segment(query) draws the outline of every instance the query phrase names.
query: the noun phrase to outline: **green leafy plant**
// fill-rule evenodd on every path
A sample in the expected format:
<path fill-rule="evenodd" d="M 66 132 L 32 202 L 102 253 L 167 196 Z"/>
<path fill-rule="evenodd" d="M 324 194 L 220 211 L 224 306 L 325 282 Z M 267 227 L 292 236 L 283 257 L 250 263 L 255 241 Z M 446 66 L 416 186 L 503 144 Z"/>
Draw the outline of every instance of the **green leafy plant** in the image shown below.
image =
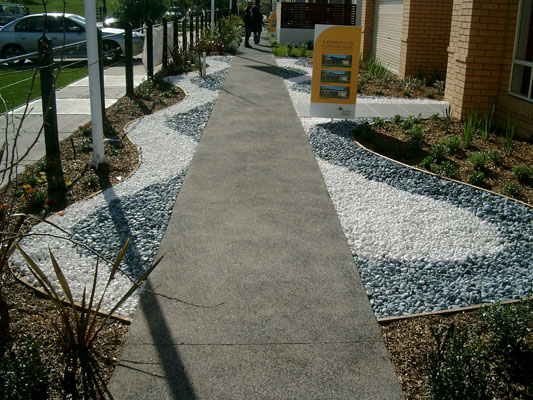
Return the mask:
<path fill-rule="evenodd" d="M 493 129 L 493 117 L 494 109 L 493 107 L 491 115 L 486 111 L 485 111 L 483 119 L 481 123 L 481 127 L 480 131 L 481 137 L 483 140 L 487 141 L 490 139 L 490 135 Z"/>
<path fill-rule="evenodd" d="M 440 173 L 445 176 L 451 178 L 455 179 L 459 178 L 459 171 L 457 167 L 451 161 L 445 160 L 442 164 L 440 168 Z"/>
<path fill-rule="evenodd" d="M 467 159 L 469 164 L 472 165 L 473 168 L 477 170 L 481 170 L 485 168 L 486 167 L 487 159 L 487 153 L 481 151 L 479 152 L 475 152 L 469 155 Z"/>
<path fill-rule="evenodd" d="M 435 97 L 433 93 L 431 92 L 427 92 L 425 96 L 425 97 L 429 99 L 433 99 Z"/>
<path fill-rule="evenodd" d="M 533 168 L 528 167 L 527 165 L 521 164 L 520 165 L 516 165 L 512 167 L 512 170 L 515 177 L 521 182 L 526 183 L 532 180 L 533 178 Z"/>
<path fill-rule="evenodd" d="M 364 67 L 368 72 L 370 76 L 375 79 L 379 79 L 390 74 L 386 67 L 379 61 L 376 57 L 372 56 L 363 63 Z"/>
<path fill-rule="evenodd" d="M 407 132 L 410 128 L 411 129 L 416 122 L 415 121 L 415 117 L 411 115 L 403 121 L 402 125 L 402 129 Z"/>
<path fill-rule="evenodd" d="M 430 154 L 433 159 L 435 162 L 439 162 L 445 159 L 447 152 L 448 154 L 448 149 L 445 145 L 441 144 L 437 144 L 430 147 Z"/>
<path fill-rule="evenodd" d="M 449 132 L 451 124 L 452 119 L 451 118 L 451 114 L 450 107 L 449 107 L 445 109 L 445 114 L 443 120 L 443 129 L 445 132 Z"/>
<path fill-rule="evenodd" d="M 435 114 L 430 115 L 429 119 L 432 120 L 439 120 L 441 117 L 439 113 L 435 113 Z"/>
<path fill-rule="evenodd" d="M 449 153 L 455 153 L 460 149 L 461 145 L 461 141 L 457 135 L 453 135 L 455 136 L 450 137 L 440 140 L 439 144 L 441 144 L 447 147 Z"/>
<path fill-rule="evenodd" d="M 383 118 L 379 117 L 376 117 L 372 118 L 372 124 L 376 126 L 377 127 L 381 127 L 385 124 L 385 120 Z"/>
<path fill-rule="evenodd" d="M 404 117 L 402 115 L 398 114 L 396 114 L 393 119 L 393 122 L 397 124 L 402 123 L 404 121 Z"/>
<path fill-rule="evenodd" d="M 435 80 L 435 81 L 433 84 L 433 85 L 440 95 L 443 95 L 445 90 L 445 86 L 446 86 L 445 82 L 441 80 Z"/>
<path fill-rule="evenodd" d="M 374 95 L 378 96 L 382 96 L 384 93 L 383 91 L 378 89 L 379 90 L 376 90 L 374 91 Z"/>
<path fill-rule="evenodd" d="M 352 132 L 353 136 L 357 139 L 359 139 L 363 141 L 364 142 L 371 142 L 374 140 L 375 136 L 375 132 L 368 121 L 364 121 L 364 122 L 358 125 Z"/>
<path fill-rule="evenodd" d="M 424 141 L 424 131 L 421 125 L 417 124 L 415 124 L 405 132 L 410 136 L 410 140 L 414 142 L 420 143 L 421 146 Z"/>
<path fill-rule="evenodd" d="M 427 156 L 420 162 L 420 166 L 428 170 L 431 170 L 432 166 L 434 161 L 432 156 Z"/>
<path fill-rule="evenodd" d="M 511 155 L 514 149 L 514 140 L 519 126 L 520 118 L 519 118 L 513 123 L 511 120 L 510 114 L 508 114 L 506 126 L 504 134 L 503 147 L 504 152 L 508 155 Z"/>
<path fill-rule="evenodd" d="M 138 278 L 132 286 L 108 312 L 105 317 L 98 318 L 103 300 L 125 254 L 129 242 L 128 238 L 111 268 L 106 285 L 99 301 L 95 301 L 95 292 L 99 269 L 99 260 L 97 260 L 94 273 L 92 286 L 88 295 L 86 288 L 83 293 L 80 307 L 76 304 L 69 285 L 60 267 L 51 251 L 49 253 L 57 280 L 65 297 L 64 299 L 55 289 L 53 284 L 33 259 L 16 243 L 13 244 L 28 264 L 30 271 L 53 302 L 59 314 L 59 322 L 40 319 L 43 323 L 47 325 L 56 336 L 66 361 L 66 366 L 63 377 L 67 394 L 76 398 L 79 394 L 77 387 L 77 373 L 81 372 L 81 381 L 86 397 L 95 398 L 97 394 L 103 397 L 103 382 L 98 372 L 99 368 L 93 344 L 111 316 L 140 286 L 160 262 L 160 258 L 143 274 Z M 65 306 L 63 301 L 67 301 L 70 307 Z"/>
<path fill-rule="evenodd" d="M 0 399 L 5 400 L 36 399 L 47 399 L 50 388 L 49 369 L 42 360 L 42 355 L 43 351 L 41 342 L 31 337 L 27 337 L 25 346 L 17 350 L 11 345 L 7 345 L 0 349 Z"/>
<path fill-rule="evenodd" d="M 468 178 L 468 182 L 473 185 L 482 187 L 485 183 L 485 175 L 483 172 L 479 171 L 474 171 Z"/>
<path fill-rule="evenodd" d="M 483 322 L 489 330 L 492 344 L 497 351 L 504 356 L 508 356 L 517 351 L 523 350 L 527 344 L 527 337 L 532 331 L 533 325 L 533 310 L 530 303 L 521 303 L 510 305 L 497 304 L 484 308 L 481 312 Z"/>
<path fill-rule="evenodd" d="M 427 355 L 427 366 L 429 374 L 429 385 L 433 399 L 442 399 L 459 400 L 470 399 L 487 400 L 491 398 L 486 382 L 486 376 L 489 371 L 485 358 L 485 353 L 480 336 L 480 327 L 473 327 L 469 330 L 463 331 L 452 324 L 447 328 L 439 330 L 432 330 L 432 334 L 435 341 L 435 348 Z"/>
<path fill-rule="evenodd" d="M 477 113 L 472 110 L 470 110 L 466 119 L 464 123 L 463 142 L 467 148 L 472 144 L 474 135 L 478 128 L 479 123 Z"/>
<path fill-rule="evenodd" d="M 487 157 L 489 161 L 490 161 L 494 164 L 498 164 L 501 158 L 501 153 L 497 150 L 492 150 L 487 153 Z"/>
<path fill-rule="evenodd" d="M 509 196 L 516 197 L 520 194 L 521 189 L 520 185 L 514 182 L 510 181 L 511 182 L 507 182 L 505 186 L 505 193 L 509 195 Z"/>

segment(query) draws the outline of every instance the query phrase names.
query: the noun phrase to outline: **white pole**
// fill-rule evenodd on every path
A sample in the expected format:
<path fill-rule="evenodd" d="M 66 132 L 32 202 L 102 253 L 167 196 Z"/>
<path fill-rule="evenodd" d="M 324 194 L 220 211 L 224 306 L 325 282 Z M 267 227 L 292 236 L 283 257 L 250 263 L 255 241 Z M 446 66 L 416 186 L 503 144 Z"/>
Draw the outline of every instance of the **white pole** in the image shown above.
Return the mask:
<path fill-rule="evenodd" d="M 93 140 L 93 156 L 91 161 L 91 165 L 96 168 L 101 164 L 109 163 L 105 156 L 103 136 L 103 125 L 101 97 L 99 65 L 98 44 L 96 18 L 96 11 L 95 0 L 84 0 L 84 7 L 86 22 L 86 32 L 89 82 L 91 114 L 91 120 Z"/>
<path fill-rule="evenodd" d="M 214 23 L 215 17 L 214 0 L 211 0 L 211 14 L 210 18 L 211 28 L 211 39 L 213 39 L 214 35 Z"/>

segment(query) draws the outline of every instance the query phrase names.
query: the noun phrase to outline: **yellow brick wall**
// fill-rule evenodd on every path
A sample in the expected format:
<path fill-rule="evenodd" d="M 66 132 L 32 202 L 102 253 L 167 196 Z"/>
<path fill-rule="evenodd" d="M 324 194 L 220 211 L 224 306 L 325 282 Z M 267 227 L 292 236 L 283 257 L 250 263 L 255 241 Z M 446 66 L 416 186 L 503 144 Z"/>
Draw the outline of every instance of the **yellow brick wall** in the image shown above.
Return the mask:
<path fill-rule="evenodd" d="M 444 80 L 446 76 L 447 60 L 447 50 L 449 42 L 453 0 L 404 0 L 403 13 L 403 23 L 401 43 L 401 51 L 399 77 L 403 78 L 409 76 L 424 77 L 427 81 L 432 82 L 436 79 Z"/>
<path fill-rule="evenodd" d="M 496 123 L 500 126 L 505 126 L 509 114 L 513 120 L 520 117 L 519 135 L 528 138 L 533 129 L 533 103 L 508 95 L 509 85 L 516 30 L 519 0 L 453 0 L 450 42 L 448 49 L 448 61 L 445 99 L 450 102 L 452 115 L 463 119 L 471 109 L 477 109 L 481 112 L 488 111 L 494 107 Z"/>
<path fill-rule="evenodd" d="M 361 12 L 362 39 L 361 46 L 361 56 L 364 60 L 370 57 L 372 53 L 373 25 L 374 0 L 364 0 L 360 8 Z M 359 12 L 359 9 L 356 11 Z"/>

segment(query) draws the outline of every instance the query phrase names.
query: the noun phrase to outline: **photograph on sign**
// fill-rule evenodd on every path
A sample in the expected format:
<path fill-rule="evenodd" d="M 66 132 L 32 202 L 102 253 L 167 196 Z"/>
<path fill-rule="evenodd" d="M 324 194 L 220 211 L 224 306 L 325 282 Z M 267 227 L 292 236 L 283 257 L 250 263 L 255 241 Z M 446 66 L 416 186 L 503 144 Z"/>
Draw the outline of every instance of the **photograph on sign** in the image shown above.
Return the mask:
<path fill-rule="evenodd" d="M 324 99 L 345 99 L 349 98 L 350 92 L 350 87 L 344 86 L 332 86 L 320 85 L 320 97 Z"/>
<path fill-rule="evenodd" d="M 322 54 L 322 65 L 325 66 L 336 67 L 340 67 L 351 68 L 352 64 L 352 55 L 336 54 Z"/>
<path fill-rule="evenodd" d="M 321 71 L 321 83 L 350 83 L 351 77 L 351 70 L 331 70 L 327 69 Z"/>

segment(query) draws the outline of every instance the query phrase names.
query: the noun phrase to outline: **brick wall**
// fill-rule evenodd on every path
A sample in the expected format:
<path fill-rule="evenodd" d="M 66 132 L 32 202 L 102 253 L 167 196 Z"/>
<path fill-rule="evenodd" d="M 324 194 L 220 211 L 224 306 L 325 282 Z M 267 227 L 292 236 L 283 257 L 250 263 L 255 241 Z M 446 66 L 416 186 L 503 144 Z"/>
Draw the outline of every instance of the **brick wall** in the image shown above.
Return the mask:
<path fill-rule="evenodd" d="M 533 130 L 533 104 L 516 98 L 508 94 L 517 20 L 519 0 L 454 0 L 452 15 L 452 22 L 450 39 L 445 99 L 451 103 L 452 116 L 464 118 L 470 109 L 478 109 L 482 112 L 494 109 L 496 123 L 500 126 L 505 126 L 509 113 L 514 121 L 519 116 L 521 120 L 519 135 L 528 137 Z"/>
<path fill-rule="evenodd" d="M 453 0 L 404 0 L 403 14 L 402 44 L 399 75 L 400 79 L 409 76 L 423 77 L 431 82 L 437 79 L 444 80 L 446 76 L 447 61 L 448 55 L 447 50 L 449 42 Z"/>
<path fill-rule="evenodd" d="M 364 60 L 370 57 L 372 53 L 373 25 L 374 0 L 362 0 L 362 6 L 358 6 L 357 12 L 361 12 L 362 41 L 361 46 L 361 56 Z"/>

